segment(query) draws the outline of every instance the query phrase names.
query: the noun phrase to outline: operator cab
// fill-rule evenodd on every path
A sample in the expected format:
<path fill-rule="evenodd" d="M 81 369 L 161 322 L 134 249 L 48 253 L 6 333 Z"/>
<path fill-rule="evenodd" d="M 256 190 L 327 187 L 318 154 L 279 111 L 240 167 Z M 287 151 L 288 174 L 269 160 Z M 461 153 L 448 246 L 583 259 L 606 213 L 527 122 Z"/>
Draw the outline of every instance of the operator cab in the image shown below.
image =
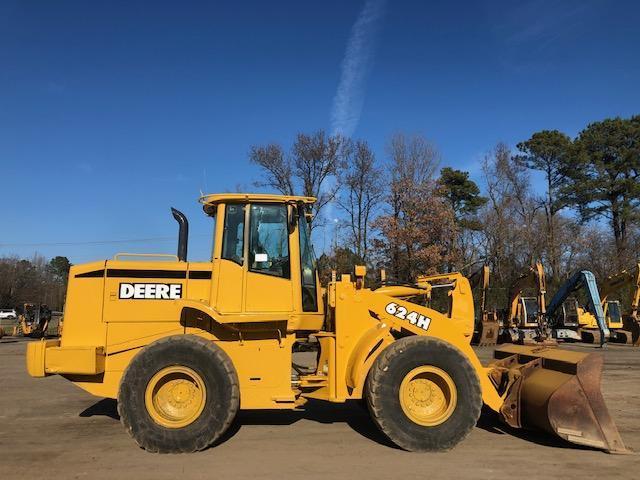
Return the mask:
<path fill-rule="evenodd" d="M 522 328 L 534 327 L 538 326 L 538 322 L 539 310 L 538 301 L 536 297 L 520 297 L 520 307 L 519 322 Z"/>
<path fill-rule="evenodd" d="M 562 326 L 566 327 L 577 328 L 579 325 L 579 307 L 577 299 L 574 297 L 568 297 L 562 305 Z"/>
<path fill-rule="evenodd" d="M 608 328 L 622 328 L 623 324 L 622 314 L 621 313 L 620 302 L 616 300 L 617 301 L 607 301 L 605 305 L 605 316 Z"/>
<path fill-rule="evenodd" d="M 287 330 L 321 330 L 324 320 L 324 310 L 311 238 L 310 223 L 311 219 L 310 208 L 315 199 L 310 197 L 252 194 L 215 194 L 203 196 L 200 200 L 206 213 L 215 219 L 214 243 L 212 255 L 213 273 L 211 305 L 222 314 L 242 314 L 287 320 Z"/>

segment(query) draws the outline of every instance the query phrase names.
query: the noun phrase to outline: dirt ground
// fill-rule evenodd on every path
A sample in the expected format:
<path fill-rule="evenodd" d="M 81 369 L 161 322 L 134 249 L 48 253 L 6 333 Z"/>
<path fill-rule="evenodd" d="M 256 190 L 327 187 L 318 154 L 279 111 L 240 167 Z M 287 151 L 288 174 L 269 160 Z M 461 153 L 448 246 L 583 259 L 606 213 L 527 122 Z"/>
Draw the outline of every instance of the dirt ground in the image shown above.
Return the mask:
<path fill-rule="evenodd" d="M 114 401 L 94 398 L 60 377 L 33 379 L 27 376 L 24 365 L 25 340 L 5 337 L 0 342 L 0 479 L 27 478 L 154 478 L 223 478 L 246 479 L 275 478 L 337 479 L 416 478 L 580 478 L 638 478 L 640 455 L 611 455 L 598 451 L 574 447 L 545 435 L 509 430 L 495 422 L 490 415 L 484 414 L 469 437 L 449 453 L 418 454 L 401 451 L 389 444 L 358 405 L 329 405 L 314 403 L 304 412 L 241 412 L 222 443 L 203 452 L 187 455 L 160 455 L 147 453 L 136 446 L 119 422 Z M 627 446 L 640 453 L 640 349 L 612 344 L 605 352 L 604 397 Z M 486 361 L 492 352 L 487 348 L 477 350 L 481 358 Z M 592 346 L 572 348 L 596 351 Z"/>

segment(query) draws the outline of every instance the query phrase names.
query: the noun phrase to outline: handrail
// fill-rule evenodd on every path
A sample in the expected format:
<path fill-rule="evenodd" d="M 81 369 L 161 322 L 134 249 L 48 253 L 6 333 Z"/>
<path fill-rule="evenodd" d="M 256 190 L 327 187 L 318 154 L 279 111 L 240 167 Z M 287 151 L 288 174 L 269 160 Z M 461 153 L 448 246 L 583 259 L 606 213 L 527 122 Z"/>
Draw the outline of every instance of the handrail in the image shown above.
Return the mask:
<path fill-rule="evenodd" d="M 167 261 L 174 261 L 179 262 L 177 255 L 169 254 L 161 254 L 139 253 L 116 253 L 113 258 L 115 260 L 122 260 L 121 256 L 122 257 L 131 257 L 154 258 L 163 258 Z"/>

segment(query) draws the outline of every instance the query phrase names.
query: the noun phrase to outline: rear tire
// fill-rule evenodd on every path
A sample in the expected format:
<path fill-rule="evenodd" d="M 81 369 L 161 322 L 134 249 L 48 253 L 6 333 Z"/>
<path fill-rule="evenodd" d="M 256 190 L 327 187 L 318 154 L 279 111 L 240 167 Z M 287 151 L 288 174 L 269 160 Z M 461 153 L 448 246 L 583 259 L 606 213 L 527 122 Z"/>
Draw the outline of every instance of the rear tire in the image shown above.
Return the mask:
<path fill-rule="evenodd" d="M 231 424 L 239 407 L 239 385 L 237 375 L 229 356 L 213 342 L 194 335 L 178 335 L 161 339 L 149 345 L 134 357 L 123 376 L 118 395 L 118 411 L 122 423 L 139 446 L 150 452 L 163 453 L 184 453 L 202 450 L 218 440 Z"/>
<path fill-rule="evenodd" d="M 411 336 L 400 339 L 385 349 L 375 361 L 367 377 L 366 388 L 367 401 L 372 418 L 385 435 L 395 444 L 408 451 L 442 451 L 451 449 L 469 434 L 479 418 L 483 404 L 479 379 L 474 368 L 465 355 L 449 343 L 430 337 Z"/>

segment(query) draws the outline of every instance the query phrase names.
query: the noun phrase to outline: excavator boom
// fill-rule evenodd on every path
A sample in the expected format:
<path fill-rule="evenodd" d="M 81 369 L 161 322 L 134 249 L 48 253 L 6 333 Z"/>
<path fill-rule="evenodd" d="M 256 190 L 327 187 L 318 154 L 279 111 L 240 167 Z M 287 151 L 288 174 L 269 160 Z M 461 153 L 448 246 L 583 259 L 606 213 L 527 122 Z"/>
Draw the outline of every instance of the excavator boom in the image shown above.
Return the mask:
<path fill-rule="evenodd" d="M 499 336 L 500 324 L 495 309 L 491 310 L 487 309 L 487 297 L 490 279 L 490 267 L 486 264 L 477 270 L 468 278 L 472 288 L 476 287 L 480 289 L 480 311 L 475 323 L 474 338 L 473 336 L 472 343 L 479 346 L 492 346 L 496 345 Z"/>
<path fill-rule="evenodd" d="M 558 336 L 562 335 L 564 329 L 558 320 L 558 316 L 564 302 L 576 291 L 583 287 L 586 292 L 588 301 L 588 311 L 594 313 L 599 333 L 584 331 L 582 336 L 589 335 L 588 338 L 597 339 L 601 345 L 605 344 L 610 335 L 609 329 L 607 326 L 599 292 L 595 277 L 592 272 L 586 270 L 582 270 L 571 276 L 558 290 L 550 302 L 547 309 L 547 315 L 552 321 L 552 325 Z"/>

